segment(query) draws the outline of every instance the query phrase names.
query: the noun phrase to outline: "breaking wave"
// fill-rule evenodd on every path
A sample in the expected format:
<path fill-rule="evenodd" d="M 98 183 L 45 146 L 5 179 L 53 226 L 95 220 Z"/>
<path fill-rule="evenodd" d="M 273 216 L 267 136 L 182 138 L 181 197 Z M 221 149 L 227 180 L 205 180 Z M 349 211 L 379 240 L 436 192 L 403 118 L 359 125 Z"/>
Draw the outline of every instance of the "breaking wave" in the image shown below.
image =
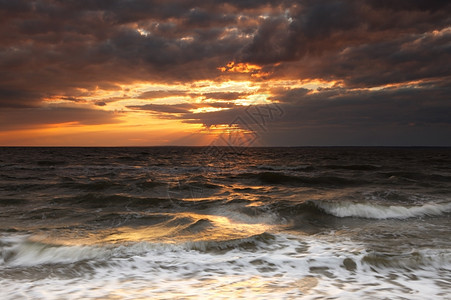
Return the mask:
<path fill-rule="evenodd" d="M 217 251 L 225 252 L 233 250 L 256 250 L 263 247 L 266 248 L 275 241 L 275 236 L 265 232 L 260 234 L 243 238 L 219 240 L 210 240 L 188 241 L 180 243 L 166 243 L 136 242 L 113 244 L 87 245 L 67 245 L 37 241 L 35 241 L 26 236 L 19 236 L 0 239 L 0 265 L 13 266 L 24 266 L 28 267 L 33 266 L 55 264 L 69 264 L 86 261 L 110 261 L 111 259 L 145 255 L 155 251 L 159 253 L 195 251 L 216 253 Z M 200 223 L 205 223 L 205 220 L 200 220 Z M 200 224 L 202 227 L 206 224 Z M 200 225 L 197 221 L 196 225 Z"/>
<path fill-rule="evenodd" d="M 352 217 L 374 219 L 404 219 L 416 217 L 435 216 L 450 212 L 451 212 L 451 203 L 429 203 L 419 206 L 409 206 L 411 207 L 404 206 L 392 205 L 388 206 L 384 205 L 365 203 L 342 202 L 312 201 L 313 204 L 328 214 L 338 217 Z"/>

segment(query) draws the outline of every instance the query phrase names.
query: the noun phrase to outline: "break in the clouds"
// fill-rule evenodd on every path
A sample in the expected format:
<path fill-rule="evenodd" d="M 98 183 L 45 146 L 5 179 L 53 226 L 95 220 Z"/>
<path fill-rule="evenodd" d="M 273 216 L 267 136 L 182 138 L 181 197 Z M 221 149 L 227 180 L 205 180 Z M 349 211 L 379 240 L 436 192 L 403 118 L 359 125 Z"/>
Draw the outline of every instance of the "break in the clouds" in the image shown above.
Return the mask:
<path fill-rule="evenodd" d="M 208 128 L 215 125 L 229 125 L 250 104 L 275 103 L 285 112 L 283 117 L 273 121 L 261 136 L 262 142 L 271 145 L 358 145 L 365 144 L 388 145 L 451 145 L 450 87 L 451 83 L 451 5 L 449 1 L 405 0 L 394 1 L 376 0 L 233 1 L 85 0 L 72 1 L 54 0 L 0 0 L 0 135 L 12 135 L 17 128 L 44 128 L 50 126 L 78 126 L 83 133 L 83 125 L 135 126 L 144 132 L 145 125 L 155 127 L 158 119 L 175 122 L 172 131 L 194 124 Z M 147 125 L 146 118 L 154 120 Z"/>

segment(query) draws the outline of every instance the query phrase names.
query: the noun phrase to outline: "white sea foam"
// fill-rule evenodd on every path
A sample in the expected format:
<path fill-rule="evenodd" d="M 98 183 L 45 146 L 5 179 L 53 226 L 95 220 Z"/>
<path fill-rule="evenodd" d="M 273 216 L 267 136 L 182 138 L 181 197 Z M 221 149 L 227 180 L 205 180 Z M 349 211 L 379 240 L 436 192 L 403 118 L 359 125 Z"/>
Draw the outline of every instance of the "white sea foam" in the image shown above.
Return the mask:
<path fill-rule="evenodd" d="M 271 210 L 261 206 L 255 207 L 249 206 L 245 207 L 238 205 L 229 205 L 226 207 L 218 207 L 210 210 L 213 215 L 222 216 L 233 222 L 248 224 L 267 224 L 267 225 L 284 223 L 282 221 L 278 214 Z"/>
<path fill-rule="evenodd" d="M 314 205 L 322 209 L 327 213 L 339 217 L 354 217 L 374 219 L 387 219 L 391 218 L 400 219 L 405 219 L 414 217 L 431 216 L 440 215 L 451 211 L 451 203 L 427 203 L 420 206 L 409 206 L 411 207 L 394 205 L 387 206 L 376 204 L 365 203 L 341 202 L 313 201 Z"/>
<path fill-rule="evenodd" d="M 287 298 L 315 299 L 322 298 L 345 299 L 395 298 L 422 299 L 445 299 L 451 291 L 448 275 L 451 270 L 450 258 L 445 249 L 419 253 L 418 257 L 427 259 L 420 267 L 398 268 L 395 263 L 391 266 L 372 265 L 364 258 L 371 255 L 364 244 L 355 242 L 343 236 L 331 233 L 327 235 L 297 236 L 281 234 L 256 237 L 241 241 L 231 241 L 224 251 L 206 251 L 196 243 L 156 244 L 144 242 L 131 244 L 76 247 L 54 245 L 58 250 L 40 252 L 26 248 L 30 253 L 16 258 L 16 263 L 32 262 L 32 255 L 36 258 L 33 269 L 39 269 L 41 264 L 57 261 L 61 264 L 45 266 L 64 272 L 73 268 L 77 259 L 86 264 L 93 263 L 94 269 L 70 279 L 53 275 L 33 277 L 30 273 L 22 273 L 22 277 L 0 276 L 0 296 L 4 299 L 28 298 L 43 299 L 119 298 L 124 299 L 146 298 L 223 299 L 250 298 L 254 299 Z M 0 266 L 6 273 L 14 269 L 13 265 Z M 436 265 L 428 262 L 440 258 Z M 8 241 L 14 245 L 24 241 Z M 51 253 L 56 254 L 53 261 L 50 257 Z M 99 260 L 105 263 L 96 265 Z"/>

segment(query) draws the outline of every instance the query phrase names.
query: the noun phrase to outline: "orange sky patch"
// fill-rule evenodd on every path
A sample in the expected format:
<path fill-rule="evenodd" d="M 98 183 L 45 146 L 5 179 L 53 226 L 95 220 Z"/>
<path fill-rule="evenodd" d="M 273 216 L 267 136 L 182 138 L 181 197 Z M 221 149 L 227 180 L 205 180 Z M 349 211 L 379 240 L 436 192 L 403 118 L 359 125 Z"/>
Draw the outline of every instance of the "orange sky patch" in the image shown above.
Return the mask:
<path fill-rule="evenodd" d="M 217 68 L 223 72 L 240 73 L 253 73 L 258 71 L 262 69 L 262 67 L 257 65 L 246 63 L 236 63 L 232 61 L 233 62 L 229 62 L 226 66 Z"/>
<path fill-rule="evenodd" d="M 64 95 L 55 95 L 44 98 L 40 108 L 45 111 L 55 110 L 56 115 L 58 108 L 82 108 L 88 111 L 110 113 L 111 117 L 98 124 L 84 124 L 77 121 L 77 115 L 72 121 L 64 122 L 57 121 L 53 124 L 50 119 L 48 123 L 32 128 L 11 129 L 0 134 L 0 143 L 4 145 L 33 146 L 73 146 L 77 145 L 96 146 L 157 145 L 180 145 L 178 144 L 204 145 L 219 138 L 252 134 L 245 130 L 229 125 L 233 120 L 207 128 L 203 124 L 187 123 L 183 118 L 183 113 L 146 110 L 139 110 L 140 106 L 152 105 L 152 107 L 179 105 L 193 105 L 185 110 L 195 115 L 227 110 L 234 106 L 264 105 L 277 101 L 271 91 L 273 88 L 290 86 L 291 88 L 304 87 L 314 90 L 320 87 L 330 86 L 332 83 L 315 80 L 274 80 L 270 83 L 241 80 L 237 81 L 229 80 L 218 82 L 205 80 L 186 84 L 158 84 L 150 82 L 138 82 L 134 84 L 118 85 L 120 89 L 110 90 L 97 89 L 82 91 L 78 97 L 68 97 Z M 260 66 L 249 64 L 231 62 L 224 67 L 224 72 L 241 73 L 246 73 L 256 77 L 263 75 Z M 217 96 L 233 94 L 236 98 L 221 99 Z M 156 98 L 144 98 L 140 96 L 154 93 Z M 179 91 L 187 91 L 179 95 L 168 96 L 171 91 L 175 94 Z M 213 98 L 206 98 L 206 95 L 213 95 Z"/>

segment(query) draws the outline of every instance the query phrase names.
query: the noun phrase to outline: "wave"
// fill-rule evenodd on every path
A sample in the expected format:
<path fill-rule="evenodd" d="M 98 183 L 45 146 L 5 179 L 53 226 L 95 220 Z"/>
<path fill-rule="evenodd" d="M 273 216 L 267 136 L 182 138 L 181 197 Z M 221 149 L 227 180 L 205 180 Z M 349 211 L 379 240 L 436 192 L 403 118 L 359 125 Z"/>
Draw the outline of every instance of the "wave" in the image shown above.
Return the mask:
<path fill-rule="evenodd" d="M 63 294 L 66 299 L 95 298 L 108 298 L 114 295 L 125 298 L 143 298 L 168 299 L 172 297 L 214 299 L 221 295 L 228 298 L 307 298 L 336 298 L 339 286 L 339 298 L 364 299 L 405 297 L 409 299 L 446 298 L 450 290 L 447 279 L 450 269 L 451 258 L 448 249 L 429 249 L 406 251 L 375 252 L 367 250 L 367 245 L 341 236 L 302 236 L 262 233 L 248 238 L 223 241 L 198 241 L 176 244 L 160 244 L 144 242 L 89 246 L 68 246 L 34 242 L 25 237 L 8 240 L 0 236 L 0 250 L 8 248 L 10 255 L 2 266 L 2 256 L 6 251 L 0 251 L 2 293 L 7 299 L 30 298 L 42 295 L 50 299 L 60 299 Z"/>
<path fill-rule="evenodd" d="M 52 160 L 41 160 L 36 162 L 38 166 L 56 166 L 65 165 L 69 162 L 66 161 Z"/>
<path fill-rule="evenodd" d="M 368 182 L 361 179 L 357 180 L 344 178 L 342 177 L 326 175 L 312 176 L 306 176 L 290 175 L 282 173 L 274 172 L 261 172 L 257 173 L 244 173 L 237 175 L 233 176 L 237 178 L 250 179 L 256 179 L 263 183 L 268 184 L 296 185 L 308 185 L 319 186 L 323 185 L 330 186 L 343 186 L 363 184 Z"/>
<path fill-rule="evenodd" d="M 449 265 L 451 262 L 451 253 L 440 249 L 431 249 L 427 250 L 421 250 L 405 253 L 392 253 L 370 252 L 365 254 L 361 259 L 362 264 L 366 264 L 380 269 L 383 268 L 399 268 L 416 269 L 428 266 L 432 266 L 438 268 Z"/>
<path fill-rule="evenodd" d="M 124 213 L 115 213 L 114 212 L 110 213 L 102 214 L 88 222 L 87 225 L 92 225 L 92 224 L 106 228 L 111 228 L 125 226 L 137 227 L 142 226 L 151 226 L 164 223 L 170 221 L 175 218 L 171 216 L 166 214 L 160 214 L 156 213 L 150 214 L 142 214 L 134 212 Z"/>
<path fill-rule="evenodd" d="M 447 183 L 451 181 L 451 176 L 433 173 L 429 174 L 422 173 L 418 171 L 413 172 L 401 171 L 395 171 L 391 172 L 384 172 L 378 173 L 386 178 L 393 179 L 403 179 L 407 181 L 411 181 L 418 182 L 423 185 L 429 186 L 431 183 L 438 182 L 443 182 Z"/>
<path fill-rule="evenodd" d="M 171 207 L 177 204 L 182 204 L 183 201 L 176 201 L 176 199 L 172 199 L 152 197 L 135 197 L 119 194 L 106 195 L 102 194 L 90 193 L 79 195 L 73 197 L 69 197 L 59 198 L 52 199 L 52 203 L 58 204 L 79 205 L 83 207 L 91 208 L 116 207 L 128 207 L 132 206 L 147 207 Z"/>
<path fill-rule="evenodd" d="M 1 241 L 7 245 L 2 248 L 0 259 L 3 260 L 3 264 L 11 266 L 32 266 L 44 264 L 68 264 L 84 260 L 97 259 L 102 258 L 106 259 L 112 255 L 111 250 L 95 246 L 69 246 L 45 243 L 32 241 L 27 238 L 22 237 L 15 240 Z"/>
<path fill-rule="evenodd" d="M 276 237 L 272 234 L 265 232 L 264 233 L 258 234 L 245 238 L 232 239 L 228 240 L 206 241 L 194 241 L 186 242 L 182 245 L 184 249 L 189 250 L 196 250 L 202 252 L 223 252 L 232 250 L 236 249 L 252 251 L 267 246 L 274 244 Z"/>
<path fill-rule="evenodd" d="M 189 241 L 181 243 L 153 243 L 144 241 L 112 244 L 94 245 L 67 245 L 37 241 L 32 240 L 29 236 L 18 236 L 6 238 L 0 238 L 0 266 L 3 265 L 15 267 L 19 266 L 28 267 L 40 265 L 65 264 L 71 264 L 79 262 L 97 261 L 98 262 L 108 262 L 115 258 L 121 258 L 135 256 L 146 255 L 154 251 L 159 253 L 195 251 L 204 252 L 227 252 L 235 249 L 248 250 L 256 250 L 262 247 L 268 247 L 277 238 L 273 235 L 265 232 L 257 235 L 242 238 L 223 240 L 211 240 Z M 195 226 L 188 229 L 195 230 L 199 227 L 209 226 L 208 221 L 200 220 Z"/>
<path fill-rule="evenodd" d="M 214 215 L 221 216 L 225 217 L 231 221 L 246 224 L 262 224 L 271 225 L 278 224 L 282 221 L 279 216 L 277 212 L 265 206 L 243 206 L 236 202 L 226 207 L 218 207 L 211 210 Z"/>
<path fill-rule="evenodd" d="M 10 206 L 23 205 L 29 203 L 27 200 L 18 198 L 0 198 L 0 206 Z"/>
<path fill-rule="evenodd" d="M 327 169 L 338 170 L 346 170 L 365 171 L 369 171 L 376 170 L 382 168 L 382 166 L 376 165 L 371 165 L 363 164 L 361 165 L 326 165 L 323 167 Z"/>
<path fill-rule="evenodd" d="M 108 179 L 104 180 L 90 180 L 89 182 L 85 183 L 81 183 L 75 184 L 75 186 L 74 187 L 80 189 L 78 190 L 95 191 L 100 191 L 108 189 L 114 187 L 120 187 L 121 185 L 115 182 Z"/>
<path fill-rule="evenodd" d="M 6 238 L 0 238 L 0 266 L 4 272 L 19 267 L 28 267 L 45 266 L 58 268 L 64 273 L 76 268 L 88 270 L 89 265 L 95 269 L 104 268 L 120 268 L 121 272 L 129 268 L 137 270 L 143 268 L 143 263 L 150 264 L 152 272 L 162 275 L 165 269 L 174 264 L 172 259 L 176 260 L 181 264 L 190 264 L 197 269 L 203 265 L 202 260 L 209 261 L 221 261 L 227 264 L 222 266 L 248 268 L 243 270 L 251 271 L 261 265 L 265 264 L 265 259 L 280 259 L 279 263 L 271 265 L 275 271 L 284 269 L 287 261 L 293 269 L 296 265 L 299 271 L 308 270 L 308 275 L 323 274 L 342 274 L 346 270 L 352 273 L 357 272 L 392 270 L 396 269 L 423 270 L 427 269 L 434 270 L 449 268 L 451 261 L 451 254 L 445 249 L 415 249 L 411 251 L 389 252 L 370 251 L 363 245 L 348 241 L 339 241 L 322 239 L 317 236 L 313 238 L 303 237 L 302 241 L 296 236 L 272 234 L 265 232 L 248 237 L 225 240 L 206 240 L 190 241 L 179 243 L 152 243 L 147 241 L 96 245 L 66 245 L 34 241 L 28 236 L 17 236 Z M 278 254 L 268 257 L 267 253 Z"/>
<path fill-rule="evenodd" d="M 195 222 L 196 223 L 191 224 L 185 228 L 181 230 L 181 233 L 192 234 L 200 233 L 201 232 L 207 229 L 214 227 L 214 225 L 210 220 L 206 219 L 200 219 Z"/>
<path fill-rule="evenodd" d="M 310 165 L 287 166 L 283 166 L 265 165 L 257 165 L 259 166 L 255 166 L 254 168 L 262 170 L 277 171 L 300 171 L 307 172 L 314 171 L 316 168 Z"/>
<path fill-rule="evenodd" d="M 427 203 L 420 206 L 405 206 L 391 205 L 389 206 L 385 205 L 365 203 L 341 202 L 315 201 L 309 201 L 328 214 L 338 217 L 353 217 L 373 219 L 405 219 L 414 217 L 435 216 L 450 212 L 451 212 L 451 203 Z"/>

